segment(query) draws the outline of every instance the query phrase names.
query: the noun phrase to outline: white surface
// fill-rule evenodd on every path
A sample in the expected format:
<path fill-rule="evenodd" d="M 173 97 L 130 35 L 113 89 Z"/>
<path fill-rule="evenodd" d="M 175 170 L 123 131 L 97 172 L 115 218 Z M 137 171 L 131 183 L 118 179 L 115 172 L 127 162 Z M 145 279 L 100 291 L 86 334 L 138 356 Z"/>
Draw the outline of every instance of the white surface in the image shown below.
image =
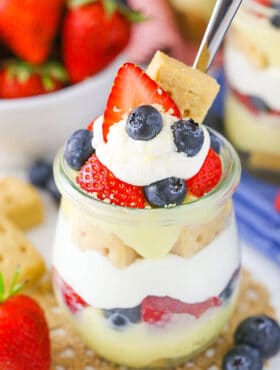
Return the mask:
<path fill-rule="evenodd" d="M 103 121 L 103 116 L 98 119 L 94 124 L 94 131 L 93 146 L 100 161 L 113 172 L 116 177 L 127 183 L 139 186 L 145 186 L 157 181 L 173 176 L 184 179 L 188 179 L 194 176 L 200 169 L 207 155 L 210 145 L 210 137 L 206 128 L 201 126 L 204 136 L 204 141 L 200 150 L 196 155 L 191 157 L 182 152 L 178 152 L 175 145 L 171 125 L 179 119 L 169 114 L 161 112 L 162 118 L 162 130 L 152 140 L 134 140 L 127 134 L 126 127 L 126 116 L 119 122 L 111 126 L 106 143 L 104 142 L 102 129 Z"/>
<path fill-rule="evenodd" d="M 48 156 L 53 156 L 59 147 L 64 143 L 66 138 L 75 130 L 82 127 L 86 127 L 90 121 L 103 112 L 109 91 L 113 81 L 116 72 L 119 67 L 125 60 L 125 56 L 122 54 L 105 69 L 92 78 L 78 84 L 65 88 L 60 91 L 40 96 L 30 98 L 6 100 L 0 100 L 0 168 L 21 167 L 27 165 L 35 158 Z"/>
<path fill-rule="evenodd" d="M 278 319 L 280 320 L 280 270 L 278 266 L 264 257 L 253 249 L 242 243 L 243 262 L 243 266 L 251 272 L 255 278 L 265 284 L 271 295 L 272 302 L 277 312 Z M 54 235 L 57 213 L 57 208 L 49 196 L 44 194 L 44 198 L 46 206 L 46 223 L 41 227 L 28 233 L 30 238 L 43 254 L 50 267 L 51 260 L 51 252 Z M 265 370 L 280 370 L 280 354 L 278 354 L 265 366 Z"/>

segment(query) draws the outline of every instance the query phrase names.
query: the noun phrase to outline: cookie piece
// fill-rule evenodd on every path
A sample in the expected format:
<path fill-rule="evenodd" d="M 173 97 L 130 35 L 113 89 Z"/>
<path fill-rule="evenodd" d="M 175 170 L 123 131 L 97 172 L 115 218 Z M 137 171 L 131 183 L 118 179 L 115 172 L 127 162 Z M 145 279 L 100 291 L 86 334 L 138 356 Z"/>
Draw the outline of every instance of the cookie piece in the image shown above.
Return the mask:
<path fill-rule="evenodd" d="M 122 268 L 126 267 L 133 263 L 136 259 L 140 257 L 133 249 L 125 245 L 116 235 L 112 233 L 108 233 L 99 228 L 84 219 L 79 221 L 77 220 L 74 222 L 72 232 L 72 238 L 74 242 L 78 245 L 80 249 L 85 250 L 94 250 L 109 258 L 112 263 L 115 267 Z"/>
<path fill-rule="evenodd" d="M 219 86 L 214 79 L 198 70 L 188 66 L 177 60 L 168 56 L 162 52 L 158 51 L 154 56 L 147 69 L 147 74 L 154 80 L 170 95 L 178 106 L 184 118 L 190 118 L 199 123 L 203 121 L 219 90 Z"/>
<path fill-rule="evenodd" d="M 38 225 L 42 223 L 44 218 L 43 204 L 38 191 L 31 185 L 16 178 L 9 177 L 0 179 L 0 213 L 5 215 L 20 228 L 24 230 Z"/>
<path fill-rule="evenodd" d="M 19 281 L 24 281 L 26 280 L 31 284 L 37 280 L 45 271 L 45 266 L 43 258 L 27 239 L 24 234 L 20 229 L 4 216 L 0 215 L 0 269 L 3 274 L 5 281 L 9 284 L 18 265 L 20 274 Z"/>
<path fill-rule="evenodd" d="M 249 155 L 248 162 L 248 166 L 253 169 L 264 169 L 274 171 L 280 171 L 280 155 L 261 152 L 253 151 L 251 151 Z"/>
<path fill-rule="evenodd" d="M 230 201 L 222 207 L 214 218 L 206 224 L 190 225 L 183 227 L 179 238 L 173 247 L 170 253 L 186 258 L 190 258 L 201 250 L 205 247 L 225 228 L 229 221 L 229 217 L 232 209 L 232 202 Z"/>

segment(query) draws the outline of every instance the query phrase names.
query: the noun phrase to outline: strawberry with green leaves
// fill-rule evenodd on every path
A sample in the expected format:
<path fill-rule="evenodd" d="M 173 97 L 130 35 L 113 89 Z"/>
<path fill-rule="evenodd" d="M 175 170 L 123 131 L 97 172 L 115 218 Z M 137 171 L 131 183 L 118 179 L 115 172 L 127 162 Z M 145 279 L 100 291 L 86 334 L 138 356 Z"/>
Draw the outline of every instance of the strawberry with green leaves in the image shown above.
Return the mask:
<path fill-rule="evenodd" d="M 28 62 L 35 64 L 40 64 L 45 62 L 51 50 L 52 44 L 57 32 L 64 5 L 64 0 L 0 0 L 0 37 L 15 55 Z"/>
<path fill-rule="evenodd" d="M 44 313 L 40 306 L 32 299 L 25 295 L 17 294 L 23 286 L 17 282 L 18 276 L 18 272 L 16 272 L 10 287 L 8 291 L 5 291 L 2 273 L 0 271 L 0 369 L 5 370 L 50 370 L 50 345 L 49 332 Z"/>
<path fill-rule="evenodd" d="M 67 81 L 67 74 L 63 67 L 59 64 L 54 62 L 49 62 L 43 65 L 37 67 L 21 61 L 12 60 L 14 61 L 8 61 L 1 66 L 0 67 L 0 98 L 4 99 L 23 98 L 53 92 L 61 89 Z"/>
<path fill-rule="evenodd" d="M 131 10 L 126 6 L 121 4 L 115 0 L 70 0 L 68 12 L 66 14 L 63 24 L 63 35 L 62 40 L 63 56 L 66 68 L 69 74 L 71 82 L 75 83 L 93 75 L 108 65 L 128 44 L 130 33 L 130 20 L 135 21 L 142 19 L 139 13 Z"/>

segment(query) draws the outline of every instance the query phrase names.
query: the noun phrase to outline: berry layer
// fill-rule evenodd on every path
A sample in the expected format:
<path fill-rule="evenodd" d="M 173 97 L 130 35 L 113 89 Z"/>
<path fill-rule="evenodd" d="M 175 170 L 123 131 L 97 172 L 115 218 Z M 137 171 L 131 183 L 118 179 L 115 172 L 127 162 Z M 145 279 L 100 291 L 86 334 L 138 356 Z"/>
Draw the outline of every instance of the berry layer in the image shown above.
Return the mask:
<path fill-rule="evenodd" d="M 254 114 L 231 93 L 227 96 L 225 114 L 226 117 L 225 122 L 225 129 L 228 136 L 236 147 L 240 150 L 247 152 L 261 152 L 279 156 L 280 154 L 280 116 L 272 116 L 268 113 L 261 113 L 257 115 Z"/>
<path fill-rule="evenodd" d="M 232 314 L 236 298 L 236 292 L 230 300 L 218 307 L 210 308 L 198 319 L 186 314 L 174 314 L 169 321 L 159 323 L 158 325 L 142 322 L 138 324 L 133 324 L 125 330 L 113 330 L 104 315 L 102 310 L 90 307 L 85 307 L 78 315 L 73 315 L 66 309 L 70 316 L 72 323 L 87 344 L 95 350 L 100 355 L 113 361 L 114 362 L 129 366 L 136 367 L 171 365 L 173 360 L 179 359 L 183 357 L 190 357 L 214 341 Z M 63 303 L 59 291 L 57 291 L 58 299 Z"/>
<path fill-rule="evenodd" d="M 201 167 L 206 157 L 210 147 L 210 139 L 207 131 L 203 126 L 204 140 L 201 150 L 195 156 L 189 157 L 184 153 L 177 151 L 174 141 L 171 126 L 179 119 L 171 115 L 161 112 L 163 128 L 157 136 L 150 140 L 134 140 L 127 135 L 126 128 L 126 118 L 111 127 L 109 133 L 107 143 L 104 142 L 102 130 L 103 116 L 99 117 L 94 124 L 94 133 L 93 146 L 96 150 L 96 155 L 103 164 L 112 171 L 117 178 L 127 183 L 139 186 L 144 186 L 172 176 L 185 179 L 189 179 L 197 173 Z"/>
<path fill-rule="evenodd" d="M 168 254 L 161 258 L 137 260 L 125 269 L 119 269 L 113 266 L 108 257 L 104 256 L 93 250 L 82 250 L 72 241 L 72 226 L 61 211 L 55 242 L 53 258 L 55 268 L 61 276 L 86 302 L 95 307 L 110 309 L 116 307 L 135 307 L 147 296 L 169 296 L 184 302 L 193 303 L 205 301 L 210 297 L 219 295 L 240 263 L 235 223 L 232 217 L 228 227 L 224 230 L 205 248 L 190 258 L 184 258 L 174 255 Z M 147 227 L 144 231 L 149 235 L 151 230 Z"/>
<path fill-rule="evenodd" d="M 280 60 L 279 63 L 279 67 L 270 67 L 263 69 L 257 68 L 250 63 L 246 56 L 233 47 L 228 45 L 225 50 L 225 68 L 229 84 L 234 89 L 244 95 L 256 96 L 260 98 L 273 110 L 280 111 L 280 96 L 279 92 L 280 80 Z M 280 118 L 278 118 L 278 122 L 280 123 Z"/>

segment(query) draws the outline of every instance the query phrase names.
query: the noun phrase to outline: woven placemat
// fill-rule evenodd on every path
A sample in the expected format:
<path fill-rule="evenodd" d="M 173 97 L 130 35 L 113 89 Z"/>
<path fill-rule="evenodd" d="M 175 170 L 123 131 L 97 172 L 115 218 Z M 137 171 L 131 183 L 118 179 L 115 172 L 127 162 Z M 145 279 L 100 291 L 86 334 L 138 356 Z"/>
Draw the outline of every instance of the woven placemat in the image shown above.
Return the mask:
<path fill-rule="evenodd" d="M 58 306 L 52 291 L 49 277 L 47 276 L 31 294 L 41 305 L 44 308 L 50 329 L 50 334 L 52 346 L 52 370 L 114 370 L 112 369 L 124 370 L 126 367 L 114 365 L 102 359 L 84 345 L 79 338 L 74 332 L 67 320 L 61 308 Z M 246 317 L 257 314 L 266 314 L 270 316 L 275 316 L 274 308 L 270 305 L 270 298 L 267 289 L 261 284 L 253 279 L 248 272 L 243 271 L 242 276 L 240 294 L 235 312 L 230 322 L 216 342 L 209 347 L 206 351 L 191 361 L 187 362 L 176 369 L 207 370 L 220 370 L 222 360 L 224 355 L 232 345 L 232 339 L 233 333 L 239 322 Z"/>

